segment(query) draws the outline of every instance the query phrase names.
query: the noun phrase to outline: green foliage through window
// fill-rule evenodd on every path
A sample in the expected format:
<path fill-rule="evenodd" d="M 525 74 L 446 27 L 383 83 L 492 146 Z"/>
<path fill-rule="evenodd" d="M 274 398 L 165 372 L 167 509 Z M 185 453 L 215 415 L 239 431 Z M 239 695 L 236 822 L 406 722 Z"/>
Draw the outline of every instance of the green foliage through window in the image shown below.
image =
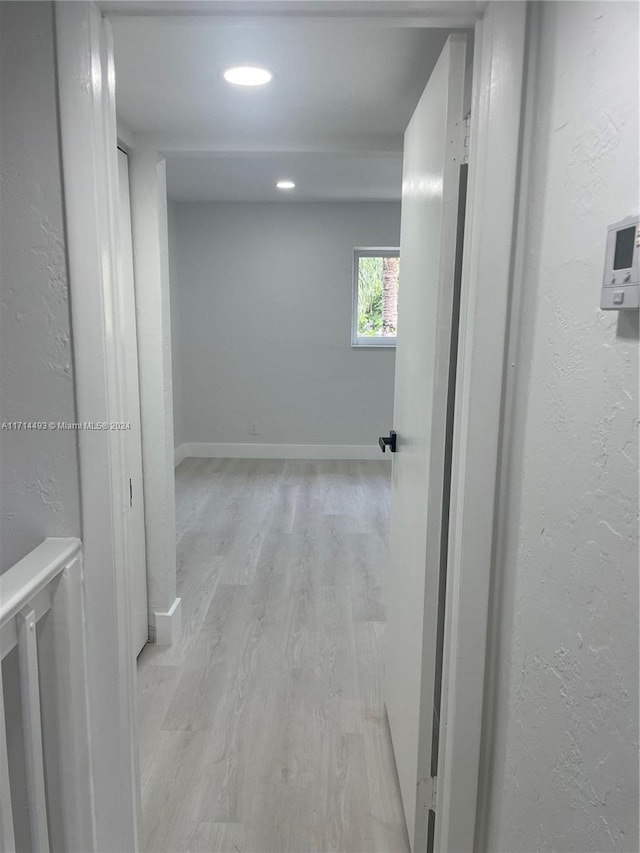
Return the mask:
<path fill-rule="evenodd" d="M 358 305 L 357 332 L 360 337 L 395 337 L 397 330 L 397 303 L 399 276 L 399 260 L 397 256 L 390 257 L 376 256 L 372 257 L 360 256 L 358 260 Z"/>

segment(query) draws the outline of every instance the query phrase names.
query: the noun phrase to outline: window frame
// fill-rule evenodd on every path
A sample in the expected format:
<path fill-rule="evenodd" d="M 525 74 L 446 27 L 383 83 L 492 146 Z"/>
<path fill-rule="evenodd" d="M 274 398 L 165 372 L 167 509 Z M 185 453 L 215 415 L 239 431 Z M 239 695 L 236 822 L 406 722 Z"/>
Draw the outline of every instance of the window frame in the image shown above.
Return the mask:
<path fill-rule="evenodd" d="M 362 336 L 358 334 L 358 282 L 359 262 L 360 258 L 373 257 L 400 257 L 400 247 L 355 247 L 353 251 L 352 272 L 352 308 L 351 331 L 351 347 L 359 349 L 396 349 L 397 336 Z"/>

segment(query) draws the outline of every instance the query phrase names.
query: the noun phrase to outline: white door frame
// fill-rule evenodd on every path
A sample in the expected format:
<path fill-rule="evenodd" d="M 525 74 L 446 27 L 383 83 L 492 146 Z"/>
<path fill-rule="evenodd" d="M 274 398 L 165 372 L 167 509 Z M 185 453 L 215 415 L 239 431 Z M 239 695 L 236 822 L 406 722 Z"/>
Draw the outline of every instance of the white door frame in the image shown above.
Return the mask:
<path fill-rule="evenodd" d="M 123 422 L 126 409 L 124 370 L 118 338 L 117 238 L 118 187 L 113 58 L 110 30 L 97 6 L 84 2 L 62 2 L 55 5 L 62 164 L 77 411 L 78 422 Z M 90 742 L 93 760 L 93 791 L 96 851 L 137 851 L 140 813 L 135 700 L 135 662 L 132 653 L 131 599 L 126 568 L 126 506 L 128 482 L 125 445 L 122 430 L 79 430 L 80 481 L 86 604 Z"/>
<path fill-rule="evenodd" d="M 348 0 L 319 3 L 315 0 L 187 3 L 183 14 L 234 14 L 246 17 L 309 14 L 413 26 L 476 26 L 469 179 L 458 362 L 442 699 L 435 850 L 456 852 L 473 851 L 477 811 L 490 588 L 492 576 L 503 392 L 518 185 L 527 3 L 520 0 L 482 4 L 368 0 L 357 7 Z M 117 178 L 113 58 L 109 26 L 94 2 L 56 3 L 61 129 L 78 421 L 117 421 L 122 410 L 121 367 L 113 324 L 115 305 Z M 139 784 L 137 764 L 134 667 L 130 651 L 130 601 L 123 556 L 123 502 L 126 492 L 123 446 L 115 431 L 80 433 L 81 488 L 89 634 L 89 663 L 94 762 L 97 850 L 138 850 Z M 146 14 L 142 4 L 104 2 L 105 12 Z M 155 13 L 180 10 L 177 3 L 156 5 Z"/>
<path fill-rule="evenodd" d="M 478 849 L 475 842 L 485 686 L 488 621 L 493 570 L 501 445 L 503 386 L 505 378 L 521 153 L 521 134 L 527 30 L 527 6 L 526 2 L 489 2 L 483 20 L 476 25 L 467 214 L 464 251 L 454 429 L 448 563 L 437 802 L 434 850 L 454 853 Z"/>
<path fill-rule="evenodd" d="M 143 471 L 142 466 L 142 442 L 136 316 L 131 208 L 129 176 L 129 155 L 119 142 L 117 158 L 119 184 L 118 235 L 120 240 L 119 253 L 119 297 L 123 311 L 121 318 L 121 351 L 123 359 L 124 383 L 129 404 L 126 413 L 126 419 L 130 428 L 125 433 L 127 472 L 129 479 L 129 502 L 125 509 L 128 540 L 127 553 L 129 584 L 131 595 L 133 653 L 136 658 L 149 639 L 149 628 L 145 537 Z"/>

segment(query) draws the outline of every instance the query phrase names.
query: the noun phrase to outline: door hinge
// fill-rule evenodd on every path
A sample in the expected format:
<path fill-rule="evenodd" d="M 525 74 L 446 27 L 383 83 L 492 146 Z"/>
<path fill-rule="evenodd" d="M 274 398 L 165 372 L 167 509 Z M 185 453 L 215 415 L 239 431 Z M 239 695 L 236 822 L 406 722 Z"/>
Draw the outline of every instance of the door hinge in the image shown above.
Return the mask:
<path fill-rule="evenodd" d="M 428 777 L 420 780 L 419 787 L 419 791 L 420 795 L 419 802 L 422 808 L 436 812 L 437 798 L 437 777 Z"/>
<path fill-rule="evenodd" d="M 471 116 L 471 112 L 468 112 L 464 119 L 463 155 L 463 164 L 469 164 L 470 140 Z"/>
<path fill-rule="evenodd" d="M 430 807 L 435 813 L 437 802 L 437 777 L 431 777 L 431 803 Z"/>

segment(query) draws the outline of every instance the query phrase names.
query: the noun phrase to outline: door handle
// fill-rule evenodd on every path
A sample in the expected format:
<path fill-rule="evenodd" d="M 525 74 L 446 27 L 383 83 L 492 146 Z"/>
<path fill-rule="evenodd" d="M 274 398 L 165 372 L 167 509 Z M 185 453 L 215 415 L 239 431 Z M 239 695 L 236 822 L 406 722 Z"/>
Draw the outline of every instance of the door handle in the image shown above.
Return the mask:
<path fill-rule="evenodd" d="M 379 438 L 379 445 L 382 452 L 386 452 L 386 448 L 389 447 L 390 452 L 395 453 L 397 449 L 397 434 L 394 430 L 390 430 L 389 436 L 383 436 Z"/>

